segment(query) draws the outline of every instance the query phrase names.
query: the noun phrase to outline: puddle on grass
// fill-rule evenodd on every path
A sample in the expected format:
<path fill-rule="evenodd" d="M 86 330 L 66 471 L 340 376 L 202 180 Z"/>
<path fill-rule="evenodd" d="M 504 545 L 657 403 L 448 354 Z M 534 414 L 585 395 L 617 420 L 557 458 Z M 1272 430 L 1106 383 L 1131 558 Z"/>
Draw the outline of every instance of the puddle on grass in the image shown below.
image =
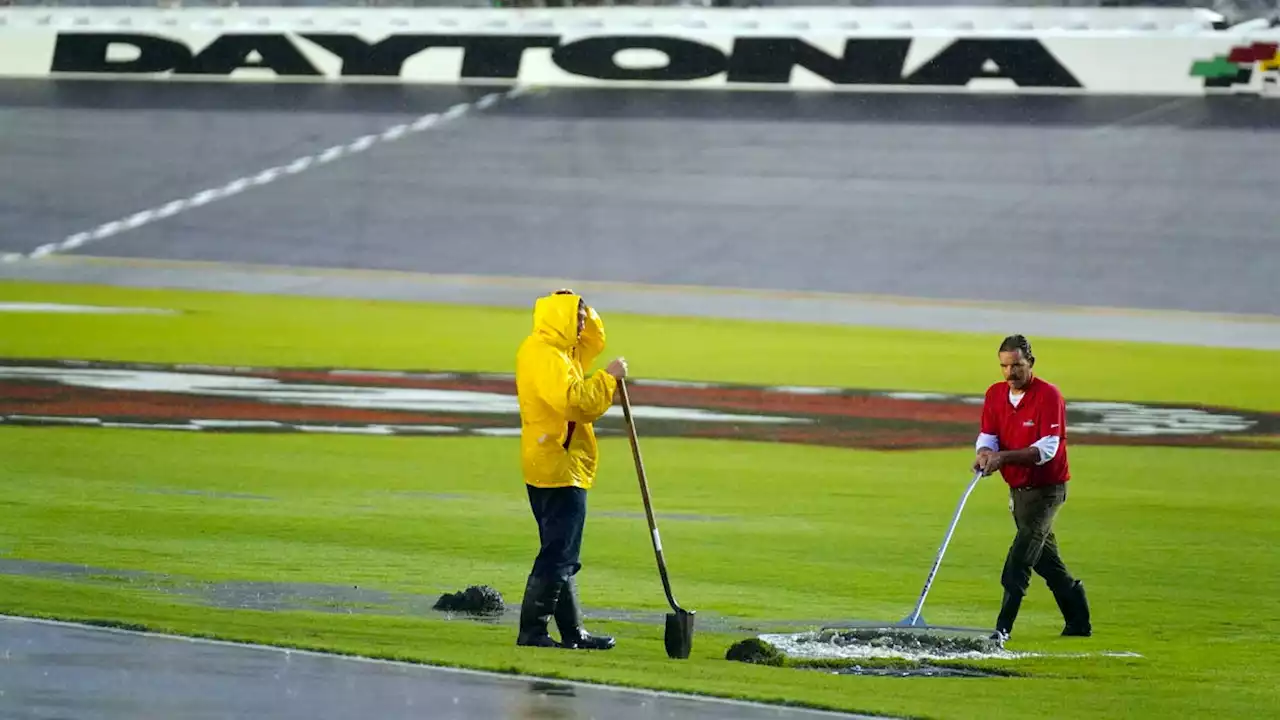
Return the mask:
<path fill-rule="evenodd" d="M 73 563 L 37 561 L 0 556 L 0 575 L 39 577 L 96 585 L 125 586 L 135 590 L 167 594 L 215 608 L 443 618 L 514 627 L 518 621 L 520 597 L 524 587 L 509 587 L 503 599 L 503 611 L 480 614 L 436 609 L 442 595 L 457 593 L 464 588 L 423 588 L 421 592 L 396 592 L 350 585 L 261 581 L 206 581 L 160 573 L 103 568 Z M 920 633 L 911 632 L 912 642 L 893 642 L 891 638 L 868 642 L 864 630 L 803 630 L 830 625 L 830 620 L 766 620 L 725 616 L 703 609 L 698 616 L 698 628 L 707 632 L 750 633 L 797 661 L 853 661 L 825 667 L 815 664 L 804 669 L 851 674 L 888 674 L 882 663 L 868 662 L 857 672 L 858 660 L 897 658 L 918 661 L 938 677 L 955 669 L 928 665 L 928 660 L 1009 659 L 1028 657 L 1144 657 L 1137 653 L 1118 651 L 1111 652 L 1048 654 L 999 650 L 983 652 L 980 645 L 986 638 L 970 638 L 963 643 L 921 640 Z M 587 621 L 616 621 L 661 626 L 665 623 L 666 608 L 642 611 L 589 607 L 583 608 Z"/>
<path fill-rule="evenodd" d="M 871 657 L 855 660 L 838 657 L 814 657 L 820 653 L 797 656 L 788 652 L 802 643 L 779 640 L 788 636 L 762 636 L 738 641 L 726 651 L 725 660 L 836 675 L 892 677 L 1005 677 L 1018 675 L 1015 671 L 992 668 L 976 667 L 969 663 L 952 660 L 930 662 L 904 657 L 887 658 Z M 895 642 L 904 648 L 915 643 L 899 637 Z"/>
<path fill-rule="evenodd" d="M 888 668 L 880 661 L 897 659 L 917 663 L 921 669 L 930 668 L 940 671 L 952 671 L 958 668 L 931 665 L 929 661 L 1006 660 L 1039 657 L 1067 658 L 1102 657 L 1142 658 L 1142 654 L 1129 651 L 1105 651 L 1078 653 L 1051 653 L 1007 650 L 988 638 L 984 631 L 936 628 L 917 630 L 898 628 L 828 629 L 795 633 L 763 633 L 756 637 L 776 651 L 804 665 L 808 662 L 814 668 L 835 670 L 858 666 L 857 660 L 867 660 L 876 673 Z M 959 668 L 982 673 L 981 668 Z M 996 670 L 992 675 L 1002 675 Z M 832 665 L 824 668 L 824 662 Z"/>
<path fill-rule="evenodd" d="M 130 582 L 136 579 L 144 579 L 148 577 L 148 573 L 137 571 L 114 571 L 77 564 L 26 560 L 0 557 L 0 574 L 41 577 L 55 577 L 61 579 L 70 579 L 85 578 L 97 581 L 120 582 Z"/>
<path fill-rule="evenodd" d="M 801 659 L 855 660 L 860 659 L 952 660 L 1010 659 L 1032 656 L 1031 654 L 1010 652 L 978 631 L 952 632 L 931 629 L 921 630 L 878 628 L 859 629 L 831 629 L 789 634 L 760 634 L 760 639 L 790 657 Z"/>
<path fill-rule="evenodd" d="M 234 581 L 210 582 L 159 573 L 109 569 L 77 564 L 0 558 L 0 574 L 40 577 L 98 584 L 125 585 L 135 589 L 182 596 L 218 608 L 278 611 L 295 610 L 342 613 L 361 612 L 425 615 L 430 614 L 438 596 L 397 593 L 348 585 L 273 582 L 269 581 Z"/>
<path fill-rule="evenodd" d="M 504 610 L 480 614 L 437 609 L 441 596 L 462 591 L 464 587 L 424 587 L 420 592 L 383 590 L 350 585 L 261 581 L 227 581 L 213 582 L 167 574 L 103 568 L 71 563 L 49 562 L 0 557 L 0 574 L 39 577 L 99 585 L 126 586 L 134 590 L 163 593 L 220 609 L 245 609 L 265 611 L 302 611 L 326 613 L 445 618 L 512 626 L 517 625 L 523 584 L 509 587 L 504 596 Z M 762 628 L 771 628 L 780 632 L 821 623 L 759 621 L 721 616 L 709 612 L 699 613 L 698 628 L 711 632 L 757 632 Z M 652 611 L 636 611 L 588 606 L 583 608 L 587 621 L 618 621 L 661 626 L 665 623 L 665 608 Z"/>

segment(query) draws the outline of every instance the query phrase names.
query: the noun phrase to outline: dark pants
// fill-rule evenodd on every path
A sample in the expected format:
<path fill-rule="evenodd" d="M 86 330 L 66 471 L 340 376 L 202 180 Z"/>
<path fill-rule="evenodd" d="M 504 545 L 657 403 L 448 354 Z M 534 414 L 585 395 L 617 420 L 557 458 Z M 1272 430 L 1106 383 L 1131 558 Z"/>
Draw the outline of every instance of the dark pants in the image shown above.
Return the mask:
<path fill-rule="evenodd" d="M 604 650 L 614 647 L 614 639 L 608 636 L 595 636 L 585 631 L 575 576 L 581 568 L 580 551 L 586 515 L 586 490 L 577 487 L 537 488 L 526 484 L 531 509 L 538 524 L 540 547 L 527 580 L 522 606 L 517 644 L 544 647 L 558 646 L 547 633 L 548 623 L 553 616 L 561 635 L 559 647 Z"/>
<path fill-rule="evenodd" d="M 1053 522 L 1059 510 L 1066 500 L 1067 489 L 1065 484 L 1025 489 L 1011 489 L 1012 512 L 1017 532 L 1008 552 L 1000 581 L 1006 592 L 1018 597 L 1025 596 L 1030 583 L 1032 571 L 1041 576 L 1055 595 L 1065 592 L 1075 583 L 1060 555 L 1053 528 Z"/>
<path fill-rule="evenodd" d="M 586 490 L 576 487 L 538 488 L 526 484 L 532 512 L 537 522 L 541 547 L 530 570 L 533 576 L 549 581 L 572 578 L 581 568 L 580 557 L 581 543 L 586 516 Z"/>

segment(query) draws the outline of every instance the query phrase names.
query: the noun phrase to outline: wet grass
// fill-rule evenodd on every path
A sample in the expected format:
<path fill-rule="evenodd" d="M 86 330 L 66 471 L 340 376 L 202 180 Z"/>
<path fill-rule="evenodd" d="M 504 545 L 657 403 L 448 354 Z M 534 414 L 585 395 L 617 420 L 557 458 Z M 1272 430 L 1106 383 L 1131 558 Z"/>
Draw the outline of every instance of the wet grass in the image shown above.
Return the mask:
<path fill-rule="evenodd" d="M 658 623 L 666 610 L 625 440 L 603 440 L 600 484 L 591 494 L 581 585 L 591 630 L 617 635 L 619 647 L 605 654 L 515 648 L 512 626 L 415 613 L 232 609 L 180 590 L 187 581 L 246 588 L 258 583 L 322 585 L 425 598 L 485 583 L 517 603 L 537 542 L 518 475 L 515 439 L 205 435 L 147 431 L 0 427 L 0 545 L 8 558 L 88 566 L 56 578 L 0 573 L 0 612 L 55 617 L 240 641 L 915 717 L 1054 718 L 1259 717 L 1280 706 L 1280 679 L 1265 630 L 1279 621 L 1277 452 L 1072 446 L 1073 484 L 1059 523 L 1060 543 L 1071 569 L 1085 580 L 1095 613 L 1095 638 L 1060 638 L 1058 608 L 1037 579 L 1008 647 L 1051 656 L 964 664 L 1021 676 L 913 678 L 839 675 L 836 668 L 752 665 L 724 659 L 728 646 L 750 635 L 699 624 L 689 661 L 667 660 Z M 909 612 L 967 477 L 970 448 L 902 453 L 702 441 L 641 440 L 676 596 L 704 618 L 897 621 Z M 289 298 L 276 301 L 211 295 L 0 284 L 0 298 L 180 307 L 182 318 L 0 316 L 0 356 L 509 370 L 514 346 L 527 328 L 526 313 Z M 635 372 L 647 376 L 976 392 L 996 373 L 991 337 L 619 317 L 610 322 L 611 350 L 628 354 Z M 1280 410 L 1279 354 L 1034 339 L 1042 370 L 1076 398 L 1177 401 Z M 988 626 L 999 603 L 998 573 L 1013 528 L 1000 484 L 983 482 L 970 500 L 923 614 L 934 625 Z M 644 622 L 595 619 L 592 608 L 642 614 Z M 664 515 L 736 518 L 734 522 L 663 522 Z M 1104 657 L 1102 651 L 1134 651 L 1143 657 Z M 128 571 L 148 574 L 137 581 L 113 579 Z"/>
<path fill-rule="evenodd" d="M 752 666 L 724 659 L 728 646 L 749 635 L 699 628 L 690 662 L 667 660 L 657 619 L 667 610 L 642 520 L 590 516 L 580 582 L 592 629 L 617 635 L 620 647 L 609 653 L 538 652 L 514 647 L 514 627 L 415 613 L 232 610 L 158 583 L 87 583 L 95 571 L 64 580 L 0 575 L 0 612 L 118 620 L 162 630 L 377 656 L 547 675 L 921 717 L 1055 717 L 1066 702 L 1077 718 L 1178 716 L 1188 707 L 1240 718 L 1279 701 L 1266 638 L 1252 630 L 1277 621 L 1276 504 L 1265 454 L 1245 451 L 1081 448 L 1076 463 L 1079 480 L 1058 525 L 1066 558 L 1087 584 L 1096 614 L 1096 637 L 1060 639 L 1057 609 L 1043 585 L 1035 584 L 1009 648 L 1060 656 L 975 663 L 1020 672 L 1019 678 L 874 677 Z M 152 431 L 0 428 L 2 541 L 14 557 L 225 583 L 322 584 L 384 593 L 413 592 L 432 602 L 438 593 L 486 583 L 517 603 L 537 539 L 518 484 L 506 467 L 516 441 L 502 438 L 408 439 L 348 437 L 192 435 Z M 659 523 L 664 511 L 738 515 L 742 522 L 661 524 L 677 597 L 688 608 L 743 619 L 898 620 L 910 610 L 965 478 L 953 468 L 962 450 L 898 453 L 667 440 L 645 443 Z M 929 623 L 965 626 L 989 626 L 999 601 L 998 572 L 1010 531 L 1004 494 L 991 482 L 975 491 L 925 609 Z M 607 461 L 590 508 L 623 510 L 641 505 L 627 464 Z M 138 492 L 150 484 L 223 492 L 262 491 L 279 501 L 253 504 L 225 497 Z M 411 501 L 373 489 L 465 490 L 466 501 Z M 650 615 L 648 622 L 599 621 L 590 608 L 622 609 Z M 625 441 L 607 440 L 604 457 L 627 458 Z M 891 490 L 892 480 L 911 477 L 911 494 Z M 1138 651 L 1140 658 L 1100 657 L 1102 651 Z"/>

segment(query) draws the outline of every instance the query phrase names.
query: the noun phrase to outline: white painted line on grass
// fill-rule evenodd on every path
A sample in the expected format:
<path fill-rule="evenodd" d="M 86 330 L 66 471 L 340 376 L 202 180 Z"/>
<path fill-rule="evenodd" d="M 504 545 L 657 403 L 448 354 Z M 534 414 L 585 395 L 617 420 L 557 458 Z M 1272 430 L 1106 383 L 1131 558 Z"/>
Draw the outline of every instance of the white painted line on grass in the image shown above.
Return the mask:
<path fill-rule="evenodd" d="M 237 420 L 215 419 L 196 419 L 189 422 L 199 428 L 283 428 L 287 426 L 282 423 L 277 421 L 265 420 Z"/>
<path fill-rule="evenodd" d="M 843 389 L 835 387 L 790 386 L 765 387 L 765 391 L 802 395 L 825 395 L 840 394 Z"/>
<path fill-rule="evenodd" d="M 316 425 L 297 424 L 293 426 L 298 430 L 305 432 L 350 434 L 383 435 L 389 435 L 393 433 L 389 428 L 378 425 L 356 426 L 350 426 L 338 425 L 334 426 Z"/>
<path fill-rule="evenodd" d="M 472 112 L 490 108 L 502 101 L 517 97 L 527 92 L 525 88 L 518 87 L 503 93 L 489 93 L 470 103 L 457 103 L 442 113 L 428 113 L 411 122 L 394 125 L 381 132 L 361 136 L 345 144 L 332 146 L 318 153 L 298 158 L 284 165 L 266 168 L 232 180 L 219 187 L 204 189 L 188 197 L 170 201 L 152 208 L 136 212 L 85 231 L 73 233 L 59 242 L 44 244 L 25 254 L 11 253 L 0 255 L 0 262 L 12 263 L 27 259 L 38 259 L 62 252 L 79 249 L 90 243 L 116 236 L 124 232 L 151 224 L 190 209 L 203 206 L 238 194 L 255 187 L 261 187 L 284 177 L 297 174 L 311 168 L 366 151 L 380 143 L 393 142 L 414 133 L 424 131 Z"/>
<path fill-rule="evenodd" d="M 514 437 L 519 436 L 521 432 L 521 428 L 479 428 L 472 431 L 474 434 L 486 436 L 499 437 Z"/>
<path fill-rule="evenodd" d="M 127 429 L 150 430 L 178 430 L 187 431 L 200 430 L 196 426 L 185 424 L 138 423 L 128 422 L 102 422 L 101 427 L 109 429 Z"/>
<path fill-rule="evenodd" d="M 86 417 L 56 416 L 34 415 L 18 414 L 11 414 L 5 417 L 9 421 L 32 422 L 55 424 L 94 425 L 99 425 L 103 422 L 98 418 Z"/>
<path fill-rule="evenodd" d="M 159 315 L 176 315 L 179 311 L 157 308 L 99 306 L 56 303 L 26 302 L 16 302 L 0 301 L 0 313 L 106 314 L 136 314 Z"/>

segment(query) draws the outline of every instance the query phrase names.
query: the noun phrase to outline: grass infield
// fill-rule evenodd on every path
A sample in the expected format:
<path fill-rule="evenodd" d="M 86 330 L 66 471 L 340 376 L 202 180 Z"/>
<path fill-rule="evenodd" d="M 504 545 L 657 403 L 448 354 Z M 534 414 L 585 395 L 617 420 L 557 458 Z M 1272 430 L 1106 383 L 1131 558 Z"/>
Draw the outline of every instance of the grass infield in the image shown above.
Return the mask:
<path fill-rule="evenodd" d="M 626 440 L 604 440 L 602 477 L 591 495 L 581 586 L 592 629 L 617 635 L 620 646 L 608 654 L 516 649 L 513 624 L 489 624 L 379 603 L 376 591 L 427 602 L 471 584 L 491 584 L 516 604 L 537 540 L 518 477 L 516 440 L 508 438 L 402 438 L 184 434 L 176 431 L 1 427 L 0 612 L 136 625 L 155 630 L 489 669 L 914 717 L 1257 717 L 1280 705 L 1280 675 L 1270 663 L 1267 628 L 1280 619 L 1274 599 L 1280 591 L 1274 451 L 1072 445 L 1073 484 L 1057 528 L 1071 570 L 1085 580 L 1096 617 L 1093 639 L 1059 639 L 1060 617 L 1042 581 L 1035 580 L 1009 648 L 1050 656 L 981 664 L 1019 674 L 1000 678 L 854 677 L 725 661 L 726 648 L 749 633 L 733 626 L 816 620 L 897 620 L 910 610 L 967 477 L 970 448 L 901 452 L 641 437 L 677 598 L 700 614 L 692 659 L 672 662 L 661 649 L 663 601 Z M 530 324 L 524 311 L 2 283 L 0 299 L 181 309 L 179 316 L 0 315 L 0 356 L 390 368 L 510 371 L 515 347 Z M 995 337 L 617 316 L 604 309 L 612 354 L 627 354 L 636 376 L 977 393 L 996 377 Z M 1280 386 L 1248 380 L 1273 376 L 1280 354 L 1032 338 L 1042 375 L 1059 384 L 1070 398 L 1202 403 L 1272 411 L 1280 409 Z M 998 574 L 1012 529 L 999 479 L 988 479 L 972 496 L 925 609 L 932 623 L 989 626 L 998 607 Z M 371 594 L 276 610 L 237 610 L 205 590 L 269 582 L 319 597 L 343 587 Z M 38 563 L 76 563 L 94 570 L 74 577 L 37 573 Z M 326 613 L 324 602 L 361 611 Z M 1128 651 L 1141 657 L 1102 657 L 1103 651 Z"/>

